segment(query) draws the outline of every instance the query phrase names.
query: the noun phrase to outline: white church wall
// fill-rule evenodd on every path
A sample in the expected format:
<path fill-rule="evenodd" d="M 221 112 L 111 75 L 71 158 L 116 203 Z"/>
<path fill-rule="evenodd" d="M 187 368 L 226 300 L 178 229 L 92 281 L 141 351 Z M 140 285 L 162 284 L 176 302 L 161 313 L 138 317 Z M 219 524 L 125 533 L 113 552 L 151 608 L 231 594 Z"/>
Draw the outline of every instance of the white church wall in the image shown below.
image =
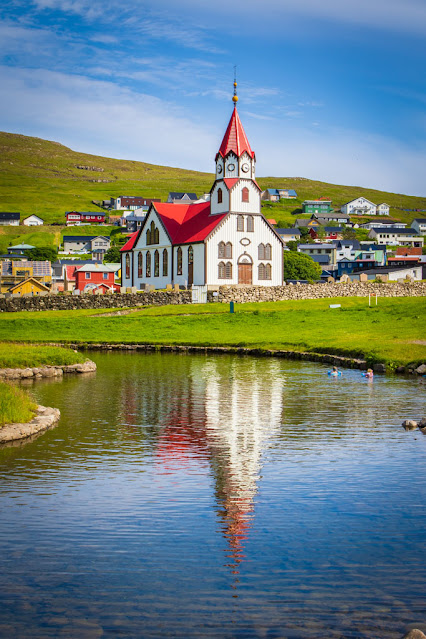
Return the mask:
<path fill-rule="evenodd" d="M 261 195 L 254 183 L 250 180 L 240 180 L 231 191 L 230 196 L 230 212 L 253 213 L 259 213 L 261 206 Z M 242 202 L 242 188 L 248 188 L 249 192 L 249 202 Z"/>
<path fill-rule="evenodd" d="M 211 193 L 211 200 L 210 198 L 211 206 L 211 212 L 213 215 L 223 213 L 229 211 L 229 192 L 227 188 L 223 182 L 219 181 L 220 182 L 216 183 Z M 222 190 L 222 203 L 218 203 L 218 197 L 217 193 L 219 188 L 223 189 Z"/>

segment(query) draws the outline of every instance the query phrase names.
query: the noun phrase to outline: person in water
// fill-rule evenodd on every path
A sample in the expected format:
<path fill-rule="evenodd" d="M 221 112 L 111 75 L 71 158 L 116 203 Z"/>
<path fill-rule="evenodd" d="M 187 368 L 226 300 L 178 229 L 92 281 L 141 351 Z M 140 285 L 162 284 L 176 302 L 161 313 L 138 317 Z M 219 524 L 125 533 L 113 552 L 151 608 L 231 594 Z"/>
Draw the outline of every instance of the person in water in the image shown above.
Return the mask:
<path fill-rule="evenodd" d="M 370 368 L 369 368 L 366 373 L 363 373 L 364 377 L 369 378 L 373 378 L 374 374 L 372 369 Z"/>
<path fill-rule="evenodd" d="M 342 374 L 337 368 L 336 366 L 333 366 L 331 371 L 328 371 L 328 375 L 335 377 L 341 376 Z"/>

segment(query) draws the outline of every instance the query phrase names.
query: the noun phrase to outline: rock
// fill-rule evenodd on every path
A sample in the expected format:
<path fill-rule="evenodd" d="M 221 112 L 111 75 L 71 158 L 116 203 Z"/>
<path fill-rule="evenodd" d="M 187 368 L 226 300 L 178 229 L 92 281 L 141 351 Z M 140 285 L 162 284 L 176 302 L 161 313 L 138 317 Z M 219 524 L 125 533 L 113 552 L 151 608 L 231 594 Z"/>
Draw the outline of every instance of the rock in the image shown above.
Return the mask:
<path fill-rule="evenodd" d="M 426 639 L 426 635 L 421 631 L 417 629 L 413 629 L 406 633 L 402 639 Z"/>
<path fill-rule="evenodd" d="M 398 366 L 395 371 L 398 374 L 404 374 L 406 369 L 405 368 L 404 366 Z"/>
<path fill-rule="evenodd" d="M 416 421 L 412 420 L 405 420 L 402 424 L 403 428 L 407 431 L 416 429 L 418 425 Z"/>
<path fill-rule="evenodd" d="M 385 364 L 379 363 L 377 365 L 376 363 L 373 367 L 374 372 L 380 373 L 384 373 L 386 372 L 386 368 Z"/>
<path fill-rule="evenodd" d="M 85 361 L 87 362 L 64 366 L 63 369 L 63 373 L 85 373 L 92 372 L 96 371 L 96 364 L 90 360 Z"/>
<path fill-rule="evenodd" d="M 426 374 L 426 364 L 423 364 L 421 365 L 415 369 L 415 373 L 422 375 Z"/>
<path fill-rule="evenodd" d="M 3 443 L 25 438 L 47 429 L 51 427 L 59 421 L 60 417 L 60 411 L 55 408 L 46 407 L 42 406 L 38 406 L 37 411 L 32 420 L 27 423 L 21 423 L 7 424 L 0 428 L 0 443 Z"/>
<path fill-rule="evenodd" d="M 421 429 L 422 429 L 426 428 L 426 418 L 422 418 L 418 423 L 418 427 Z"/>
<path fill-rule="evenodd" d="M 32 369 L 30 368 L 28 368 L 21 371 L 21 378 L 26 378 L 33 377 L 34 375 L 34 373 Z"/>

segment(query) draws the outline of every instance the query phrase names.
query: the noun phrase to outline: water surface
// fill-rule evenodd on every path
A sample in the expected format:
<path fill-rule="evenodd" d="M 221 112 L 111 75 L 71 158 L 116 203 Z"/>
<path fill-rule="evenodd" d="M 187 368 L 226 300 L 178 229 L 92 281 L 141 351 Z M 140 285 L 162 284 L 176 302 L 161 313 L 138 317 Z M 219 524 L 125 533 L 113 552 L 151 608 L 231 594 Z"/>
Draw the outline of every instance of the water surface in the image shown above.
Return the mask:
<path fill-rule="evenodd" d="M 0 449 L 0 636 L 21 638 L 56 637 L 119 637 L 400 638 L 411 625 L 426 630 L 425 532 L 426 528 L 426 438 L 418 431 L 406 432 L 399 426 L 404 419 L 424 415 L 425 380 L 376 376 L 372 383 L 355 371 L 345 370 L 342 378 L 330 379 L 322 365 L 261 358 L 175 354 L 110 353 L 94 355 L 99 371 L 92 375 L 34 382 L 29 385 L 39 403 L 60 408 L 62 417 L 58 427 L 30 442 Z"/>

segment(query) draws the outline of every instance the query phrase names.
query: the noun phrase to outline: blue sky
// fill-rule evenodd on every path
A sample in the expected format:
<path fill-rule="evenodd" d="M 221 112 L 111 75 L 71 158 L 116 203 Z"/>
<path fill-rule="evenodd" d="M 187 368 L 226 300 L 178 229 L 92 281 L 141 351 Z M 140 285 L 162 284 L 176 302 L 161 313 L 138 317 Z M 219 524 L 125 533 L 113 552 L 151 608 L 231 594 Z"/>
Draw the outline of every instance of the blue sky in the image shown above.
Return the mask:
<path fill-rule="evenodd" d="M 213 172 L 213 161 L 232 110 L 233 66 L 237 65 L 239 113 L 257 159 L 257 176 L 297 176 L 337 183 L 366 186 L 416 195 L 426 195 L 426 0 L 240 0 L 205 3 L 194 0 L 129 0 L 124 4 L 118 0 L 3 0 L 0 12 L 0 129 L 58 141 L 78 151 Z"/>

